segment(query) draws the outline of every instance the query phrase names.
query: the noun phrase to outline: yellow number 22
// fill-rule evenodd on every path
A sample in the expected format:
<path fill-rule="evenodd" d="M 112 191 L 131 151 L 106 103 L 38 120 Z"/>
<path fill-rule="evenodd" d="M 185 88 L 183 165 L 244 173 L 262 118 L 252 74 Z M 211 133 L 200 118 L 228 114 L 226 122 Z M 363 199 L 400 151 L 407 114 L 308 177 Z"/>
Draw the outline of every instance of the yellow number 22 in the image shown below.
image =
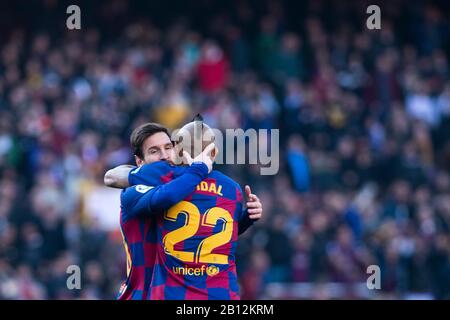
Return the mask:
<path fill-rule="evenodd" d="M 165 215 L 165 219 L 175 222 L 180 214 L 184 214 L 186 218 L 183 226 L 165 235 L 163 239 L 163 244 L 166 252 L 182 261 L 187 262 L 209 263 L 228 264 L 228 256 L 223 254 L 216 254 L 210 253 L 216 248 L 231 241 L 233 230 L 233 220 L 231 214 L 225 209 L 217 207 L 212 208 L 205 212 L 202 221 L 199 209 L 193 204 L 186 201 L 182 201 L 169 209 Z M 202 240 L 199 245 L 196 253 L 176 250 L 173 248 L 176 244 L 193 236 L 197 233 L 200 225 L 214 227 L 220 219 L 223 221 L 223 227 L 221 231 Z"/>

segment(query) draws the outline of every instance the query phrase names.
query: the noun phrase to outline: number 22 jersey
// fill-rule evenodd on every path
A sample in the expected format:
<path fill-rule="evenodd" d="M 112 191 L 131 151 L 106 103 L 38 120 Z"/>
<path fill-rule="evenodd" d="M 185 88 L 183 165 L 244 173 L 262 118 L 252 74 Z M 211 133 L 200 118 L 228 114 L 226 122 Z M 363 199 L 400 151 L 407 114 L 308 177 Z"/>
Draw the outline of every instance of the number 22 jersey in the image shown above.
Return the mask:
<path fill-rule="evenodd" d="M 149 296 L 151 300 L 176 299 L 184 300 L 197 299 L 219 300 L 239 299 L 239 289 L 236 270 L 235 257 L 238 233 L 238 223 L 243 217 L 242 203 L 243 197 L 241 188 L 234 180 L 217 171 L 212 171 L 197 187 L 193 193 L 156 218 L 157 240 L 155 263 Z"/>

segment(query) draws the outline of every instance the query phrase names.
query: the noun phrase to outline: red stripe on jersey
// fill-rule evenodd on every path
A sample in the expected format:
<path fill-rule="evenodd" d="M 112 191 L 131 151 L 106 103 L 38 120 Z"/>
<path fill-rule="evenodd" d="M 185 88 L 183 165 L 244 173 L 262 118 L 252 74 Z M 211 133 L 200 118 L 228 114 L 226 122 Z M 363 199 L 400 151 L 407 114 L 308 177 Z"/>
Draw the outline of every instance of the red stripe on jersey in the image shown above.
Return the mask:
<path fill-rule="evenodd" d="M 228 269 L 229 271 L 231 267 L 232 269 L 232 262 L 230 262 L 230 266 L 225 270 L 220 270 L 220 273 L 216 275 L 207 277 L 206 282 L 207 289 L 208 288 L 229 288 L 229 284 Z"/>
<path fill-rule="evenodd" d="M 161 179 L 162 184 L 164 184 L 169 182 L 174 179 L 173 175 L 174 175 L 173 171 L 171 171 L 165 175 L 161 176 L 160 181 Z"/>
<path fill-rule="evenodd" d="M 140 221 L 137 219 L 129 219 L 129 220 L 123 223 L 122 225 L 122 229 L 127 241 L 128 245 L 135 243 L 141 242 L 143 239 L 140 228 Z"/>
<path fill-rule="evenodd" d="M 144 263 L 145 267 L 152 267 L 155 265 L 156 257 L 157 244 L 148 242 L 144 242 L 143 244 L 145 256 L 144 257 Z"/>
<path fill-rule="evenodd" d="M 164 291 L 164 290 L 166 286 L 167 285 L 163 285 L 165 284 L 157 286 L 152 286 L 151 289 L 151 299 L 154 300 L 165 300 Z"/>
<path fill-rule="evenodd" d="M 208 300 L 208 293 L 206 289 L 196 289 L 195 291 L 193 290 L 186 290 L 185 297 L 186 300 Z"/>

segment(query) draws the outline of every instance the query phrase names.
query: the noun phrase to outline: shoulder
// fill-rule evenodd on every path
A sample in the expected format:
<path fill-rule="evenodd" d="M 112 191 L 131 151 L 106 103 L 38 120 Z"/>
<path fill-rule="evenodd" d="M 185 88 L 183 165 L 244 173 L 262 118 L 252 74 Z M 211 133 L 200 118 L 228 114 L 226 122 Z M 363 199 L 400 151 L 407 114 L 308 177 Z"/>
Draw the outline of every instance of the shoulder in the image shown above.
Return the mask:
<path fill-rule="evenodd" d="M 150 164 L 145 164 L 130 171 L 130 176 L 138 176 L 157 177 L 168 174 L 170 172 L 177 168 L 166 161 L 156 161 L 158 162 L 148 163 Z"/>
<path fill-rule="evenodd" d="M 213 170 L 210 175 L 212 179 L 213 177 L 217 182 L 221 184 L 225 184 L 230 187 L 235 189 L 238 194 L 238 199 L 240 195 L 241 197 L 242 195 L 242 189 L 240 185 L 235 180 L 219 171 L 215 170 Z"/>
<path fill-rule="evenodd" d="M 153 188 L 153 186 L 149 186 L 140 184 L 138 185 L 132 186 L 122 190 L 121 197 L 121 205 L 125 207 L 129 206 L 130 205 L 137 199 L 141 197 Z"/>
<path fill-rule="evenodd" d="M 148 163 L 150 164 L 145 164 L 139 168 L 135 169 L 134 171 L 156 170 L 163 171 L 169 171 L 174 169 L 176 167 L 175 166 L 166 161 L 156 161 L 158 162 Z"/>

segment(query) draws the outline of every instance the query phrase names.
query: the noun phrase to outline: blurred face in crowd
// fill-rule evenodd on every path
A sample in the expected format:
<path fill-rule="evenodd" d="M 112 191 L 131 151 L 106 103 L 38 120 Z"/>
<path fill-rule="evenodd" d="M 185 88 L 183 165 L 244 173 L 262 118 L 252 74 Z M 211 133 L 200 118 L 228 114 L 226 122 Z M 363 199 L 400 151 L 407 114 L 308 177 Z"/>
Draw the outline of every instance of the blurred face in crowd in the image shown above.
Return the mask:
<path fill-rule="evenodd" d="M 135 156 L 137 166 L 141 166 L 145 164 L 151 163 L 164 160 L 173 163 L 175 154 L 173 145 L 168 135 L 164 132 L 158 132 L 150 136 L 145 139 L 142 146 L 142 150 L 143 158 Z"/>

